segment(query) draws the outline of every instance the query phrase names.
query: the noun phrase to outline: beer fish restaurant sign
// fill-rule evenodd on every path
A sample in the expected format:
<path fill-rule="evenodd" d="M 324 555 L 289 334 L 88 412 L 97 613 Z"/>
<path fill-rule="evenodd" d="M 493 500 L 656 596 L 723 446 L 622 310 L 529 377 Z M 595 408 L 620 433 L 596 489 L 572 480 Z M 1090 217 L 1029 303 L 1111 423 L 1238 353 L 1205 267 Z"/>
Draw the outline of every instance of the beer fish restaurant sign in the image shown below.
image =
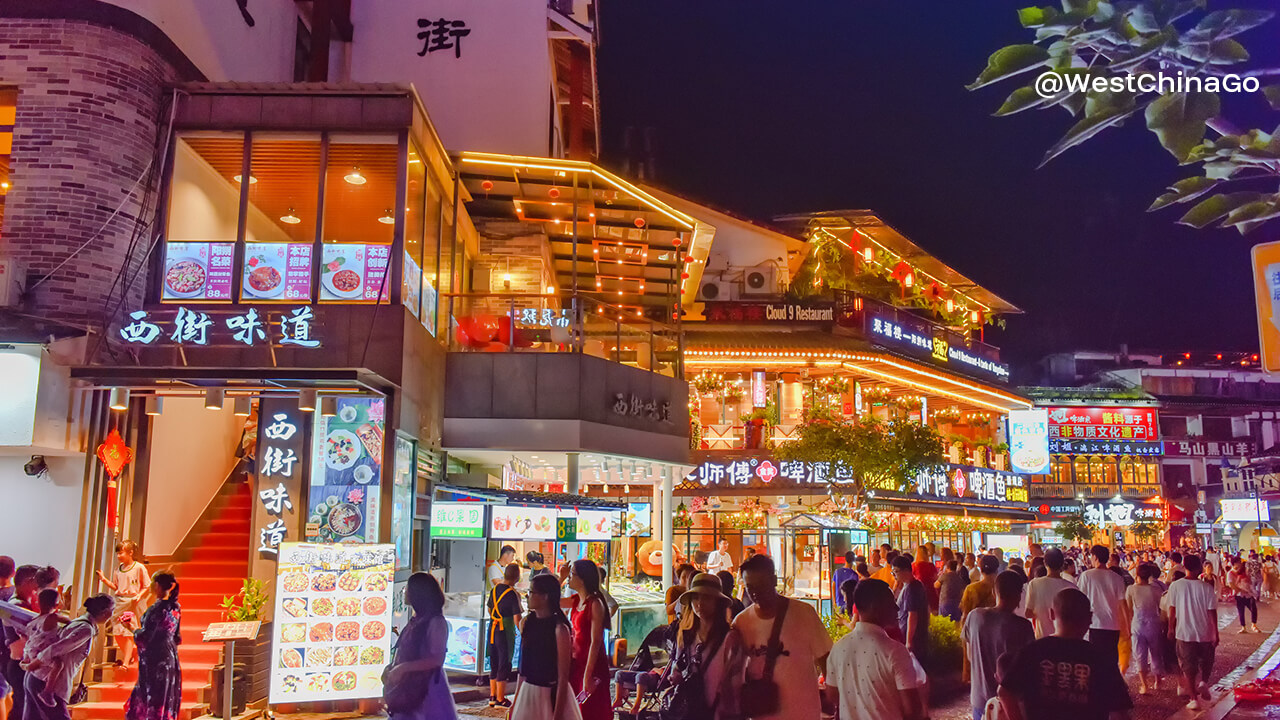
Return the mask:
<path fill-rule="evenodd" d="M 831 488 L 852 490 L 856 482 L 850 468 L 839 462 L 782 461 L 765 457 L 725 460 L 709 460 L 701 463 L 675 488 L 678 495 L 714 494 L 824 494 Z M 980 503 L 1026 503 L 1028 499 L 1027 480 L 1021 475 L 984 468 L 947 464 L 922 473 L 908 489 L 908 495 L 926 499 L 948 499 Z"/>

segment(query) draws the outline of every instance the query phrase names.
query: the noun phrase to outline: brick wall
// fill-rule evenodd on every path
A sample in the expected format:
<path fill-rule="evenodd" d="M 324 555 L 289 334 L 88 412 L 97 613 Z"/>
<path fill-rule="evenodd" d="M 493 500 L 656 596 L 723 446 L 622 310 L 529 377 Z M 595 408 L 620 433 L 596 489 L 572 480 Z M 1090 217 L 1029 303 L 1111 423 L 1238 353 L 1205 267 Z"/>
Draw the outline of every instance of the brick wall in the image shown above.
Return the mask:
<path fill-rule="evenodd" d="M 155 153 L 160 115 L 169 111 L 164 84 L 182 79 L 167 61 L 145 44 L 126 33 L 80 21 L 6 19 L 0 38 L 0 83 L 19 88 L 11 165 L 11 183 L 0 238 L 0 249 L 26 266 L 29 290 L 22 310 L 35 315 L 97 326 L 103 322 L 112 286 L 123 268 L 137 269 L 152 235 L 144 232 L 138 250 L 127 261 L 125 255 L 138 222 L 147 178 L 139 182 Z M 136 277 L 125 307 L 137 307 L 147 280 L 144 271 Z M 38 282 L 97 234 L 96 238 L 44 282 Z M 154 220 L 154 198 L 143 222 Z"/>

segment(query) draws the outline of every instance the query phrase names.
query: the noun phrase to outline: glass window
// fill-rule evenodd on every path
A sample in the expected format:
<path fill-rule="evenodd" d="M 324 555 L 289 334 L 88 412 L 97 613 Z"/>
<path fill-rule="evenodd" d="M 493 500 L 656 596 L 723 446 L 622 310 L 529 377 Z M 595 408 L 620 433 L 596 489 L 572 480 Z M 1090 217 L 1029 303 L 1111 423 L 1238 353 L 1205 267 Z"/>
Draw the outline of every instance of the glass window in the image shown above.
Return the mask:
<path fill-rule="evenodd" d="M 307 301 L 311 299 L 312 259 L 317 223 L 317 209 L 321 164 L 321 137 L 317 134 L 254 134 L 251 141 L 251 180 L 245 234 L 246 243 L 241 282 L 241 299 L 253 301 Z"/>
<path fill-rule="evenodd" d="M 17 89 L 0 87 L 0 226 L 3 222 L 5 198 L 11 186 L 10 171 L 10 158 L 12 147 L 13 128 L 16 122 L 16 111 Z"/>
<path fill-rule="evenodd" d="M 426 186 L 426 209 L 423 215 L 423 239 L 422 322 L 430 330 L 434 331 L 437 321 L 436 315 L 438 304 L 439 283 L 437 277 L 439 261 L 438 256 L 441 245 L 440 235 L 442 224 L 441 215 L 443 208 L 441 188 L 429 173 L 425 176 Z"/>
<path fill-rule="evenodd" d="M 394 211 L 397 185 L 398 151 L 395 137 L 388 135 L 331 135 L 325 181 L 325 197 L 320 285 L 320 300 L 325 301 L 386 301 L 389 296 L 389 262 L 395 231 Z"/>
<path fill-rule="evenodd" d="M 423 259 L 424 251 L 427 241 L 424 235 L 424 229 L 426 198 L 426 172 L 424 163 L 421 155 L 414 146 L 410 146 L 408 158 L 407 181 L 407 204 L 405 210 L 404 270 L 402 274 L 402 302 L 414 315 L 420 317 L 420 303 L 423 284 L 423 273 L 426 266 Z"/>
<path fill-rule="evenodd" d="M 231 300 L 234 251 L 238 235 L 240 180 L 243 165 L 244 137 L 242 133 L 200 132 L 181 134 L 175 142 L 172 179 L 170 185 L 165 247 L 161 275 L 161 296 L 163 300 Z"/>

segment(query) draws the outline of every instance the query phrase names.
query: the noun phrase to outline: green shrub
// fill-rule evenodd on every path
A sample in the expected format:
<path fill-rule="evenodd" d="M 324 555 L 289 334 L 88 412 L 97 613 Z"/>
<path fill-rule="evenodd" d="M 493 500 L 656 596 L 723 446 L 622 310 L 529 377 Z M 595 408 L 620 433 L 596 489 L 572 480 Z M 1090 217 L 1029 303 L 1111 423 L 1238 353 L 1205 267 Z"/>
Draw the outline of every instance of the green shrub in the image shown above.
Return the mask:
<path fill-rule="evenodd" d="M 926 669 L 931 673 L 946 673 L 957 672 L 961 669 L 963 652 L 959 624 L 946 617 L 934 615 L 930 617 L 929 632 L 929 651 Z"/>
<path fill-rule="evenodd" d="M 831 613 L 833 614 L 822 616 L 822 622 L 833 643 L 845 636 L 849 631 L 848 627 L 841 621 L 846 617 L 842 614 Z"/>

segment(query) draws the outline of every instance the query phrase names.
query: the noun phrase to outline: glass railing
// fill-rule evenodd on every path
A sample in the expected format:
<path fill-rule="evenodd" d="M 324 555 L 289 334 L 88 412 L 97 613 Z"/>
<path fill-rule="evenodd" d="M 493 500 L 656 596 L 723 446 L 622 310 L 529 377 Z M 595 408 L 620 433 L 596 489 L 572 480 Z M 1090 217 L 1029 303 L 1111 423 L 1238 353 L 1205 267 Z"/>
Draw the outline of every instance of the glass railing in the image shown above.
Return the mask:
<path fill-rule="evenodd" d="M 555 294 L 497 293 L 459 293 L 441 295 L 441 313 L 451 318 L 447 341 L 448 350 L 458 352 L 556 352 L 583 353 L 675 377 L 683 376 L 682 348 L 678 329 L 649 319 L 642 308 L 612 305 L 581 296 L 576 298 Z"/>

